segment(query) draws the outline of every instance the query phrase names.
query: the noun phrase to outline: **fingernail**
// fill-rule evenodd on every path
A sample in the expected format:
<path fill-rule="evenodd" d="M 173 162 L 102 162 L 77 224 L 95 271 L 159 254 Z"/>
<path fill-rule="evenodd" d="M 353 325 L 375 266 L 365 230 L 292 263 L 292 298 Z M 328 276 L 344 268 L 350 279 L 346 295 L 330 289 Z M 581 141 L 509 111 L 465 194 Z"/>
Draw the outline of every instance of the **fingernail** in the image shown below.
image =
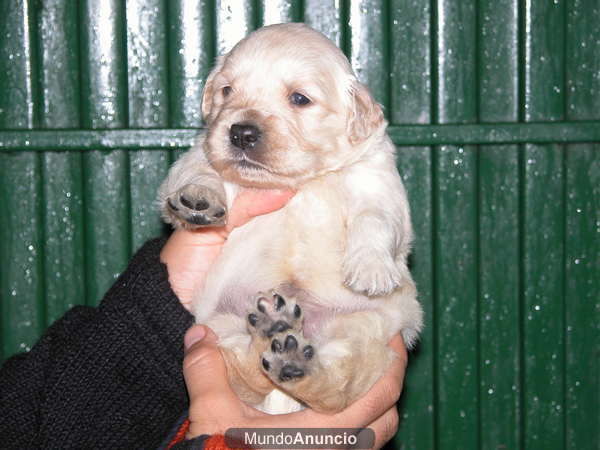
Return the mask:
<path fill-rule="evenodd" d="M 188 330 L 184 338 L 184 346 L 185 350 L 189 349 L 192 346 L 197 342 L 203 339 L 206 335 L 206 328 L 200 325 L 195 325 Z"/>

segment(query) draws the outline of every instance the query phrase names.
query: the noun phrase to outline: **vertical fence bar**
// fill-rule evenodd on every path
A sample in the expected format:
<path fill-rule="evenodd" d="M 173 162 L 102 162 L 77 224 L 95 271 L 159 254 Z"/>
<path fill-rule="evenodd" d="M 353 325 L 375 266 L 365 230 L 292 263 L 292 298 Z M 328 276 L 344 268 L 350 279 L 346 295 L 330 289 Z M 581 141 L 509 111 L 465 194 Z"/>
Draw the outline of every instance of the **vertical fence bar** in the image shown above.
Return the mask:
<path fill-rule="evenodd" d="M 72 305 L 85 303 L 85 282 L 84 235 L 82 185 L 82 154 L 78 152 L 49 152 L 42 154 L 42 170 L 44 201 L 43 209 L 45 230 L 45 286 L 47 325 L 62 316 Z M 49 129 L 64 128 L 77 129 L 80 125 L 80 101 L 78 18 L 78 9 L 62 0 L 48 0 L 37 12 L 37 29 L 39 56 L 40 104 L 41 110 L 40 115 L 41 127 Z"/>
<path fill-rule="evenodd" d="M 302 20 L 301 0 L 259 0 L 258 8 L 259 14 L 260 26 L 280 23 L 297 22 Z"/>
<path fill-rule="evenodd" d="M 434 201 L 436 228 L 434 232 L 435 252 L 436 296 L 438 369 L 437 442 L 440 448 L 475 448 L 479 445 L 478 426 L 478 367 L 477 248 L 477 232 L 476 149 L 472 146 L 442 146 L 436 149 L 435 166 L 437 185 Z M 477 119 L 476 50 L 476 14 L 474 1 L 459 2 L 438 0 L 436 13 L 437 43 L 437 119 L 440 123 L 473 122 Z"/>
<path fill-rule="evenodd" d="M 344 13 L 342 6 L 338 0 L 304 0 L 304 23 L 321 32 L 334 42 L 338 47 L 343 48 L 344 42 L 343 27 L 344 29 L 343 21 Z"/>
<path fill-rule="evenodd" d="M 13 153 L 1 153 L 0 161 L 0 308 L 2 331 L 1 337 L 0 360 L 18 351 L 28 350 L 44 328 L 43 245 L 41 208 L 42 202 L 39 155 L 34 152 L 21 151 Z M 0 3 L 0 129 L 30 129 L 39 125 L 36 110 L 38 95 L 35 74 L 35 56 L 34 23 L 32 9 L 35 2 L 11 0 Z"/>
<path fill-rule="evenodd" d="M 480 420 L 481 448 L 518 448 L 520 443 L 520 364 L 519 245 L 519 159 L 517 146 L 486 146 L 479 146 L 479 240 L 480 258 L 479 262 L 480 344 Z M 518 27 L 519 29 L 518 0 L 480 0 L 478 25 L 479 117 L 480 122 L 514 122 L 518 120 L 519 108 Z"/>
<path fill-rule="evenodd" d="M 218 56 L 226 53 L 239 41 L 243 38 L 256 27 L 256 12 L 254 2 L 250 0 L 216 0 L 216 27 L 215 31 L 216 35 L 217 51 Z"/>
<path fill-rule="evenodd" d="M 563 149 L 561 145 L 525 145 L 523 156 L 523 229 L 522 268 L 523 301 L 524 401 L 524 447 L 528 449 L 542 449 L 553 448 L 564 443 L 564 297 L 564 190 Z M 521 63 L 524 71 L 523 116 L 526 121 L 561 120 L 564 116 L 564 54 L 565 2 L 560 0 L 552 2 L 525 2 L 524 19 L 524 59 Z"/>
<path fill-rule="evenodd" d="M 433 277 L 431 199 L 432 194 L 431 173 L 431 147 L 400 147 L 398 151 L 398 167 L 408 193 L 415 236 L 410 263 L 411 272 L 417 284 L 420 301 L 425 311 L 425 325 L 418 348 L 410 354 L 407 375 L 400 404 L 400 429 L 394 440 L 395 448 L 420 449 L 434 448 L 434 442 L 433 341 Z M 391 64 L 390 109 L 389 119 L 392 124 L 415 123 L 431 123 L 431 84 L 430 3 L 415 0 L 406 2 L 392 2 L 389 30 Z"/>
<path fill-rule="evenodd" d="M 126 5 L 127 27 L 128 95 L 129 99 L 128 108 L 130 126 L 140 128 L 167 127 L 169 122 L 168 115 L 167 42 L 166 5 L 163 0 L 129 0 Z M 147 239 L 160 235 L 163 228 L 156 203 L 156 193 L 160 184 L 166 175 L 169 161 L 168 151 L 150 150 L 138 150 L 130 152 L 130 178 L 132 251 L 137 250 Z"/>
<path fill-rule="evenodd" d="M 87 151 L 84 156 L 84 194 L 86 233 L 86 262 L 87 300 L 89 304 L 96 304 L 126 265 L 130 253 L 128 159 L 127 155 L 123 150 Z M 89 0 L 81 3 L 82 37 L 81 41 L 82 101 L 83 126 L 87 128 L 121 128 L 127 126 L 127 83 L 125 25 L 125 2 L 121 0 L 106 0 L 99 2 Z"/>
<path fill-rule="evenodd" d="M 566 164 L 566 239 L 565 260 L 566 282 L 565 290 L 566 350 L 565 411 L 566 417 L 566 449 L 600 448 L 600 361 L 598 357 L 600 346 L 600 247 L 599 233 L 600 217 L 600 144 L 591 144 L 572 144 L 567 147 Z M 576 0 L 567 2 L 566 71 L 567 120 L 591 120 L 600 118 L 600 36 L 598 28 L 600 21 L 600 5 L 595 0 Z"/>
<path fill-rule="evenodd" d="M 168 2 L 169 32 L 169 57 L 170 75 L 169 79 L 170 115 L 170 126 L 175 127 L 199 127 L 201 123 L 201 99 L 204 82 L 214 62 L 215 55 L 213 41 L 213 11 L 210 7 L 211 2 L 202 0 L 173 0 Z"/>
<path fill-rule="evenodd" d="M 348 22 L 349 27 L 348 38 L 349 58 L 353 69 L 360 81 L 367 85 L 378 103 L 382 104 L 386 113 L 389 102 L 389 93 L 388 89 L 389 81 L 389 72 L 387 28 L 387 2 L 380 0 L 361 0 L 350 3 Z"/>

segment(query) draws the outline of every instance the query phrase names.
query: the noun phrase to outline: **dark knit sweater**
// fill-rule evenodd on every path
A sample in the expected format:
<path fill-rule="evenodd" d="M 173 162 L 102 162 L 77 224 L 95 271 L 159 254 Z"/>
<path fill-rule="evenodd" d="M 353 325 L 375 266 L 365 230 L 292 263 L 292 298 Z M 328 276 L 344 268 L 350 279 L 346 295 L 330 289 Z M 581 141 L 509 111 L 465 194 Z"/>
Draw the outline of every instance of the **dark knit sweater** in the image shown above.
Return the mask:
<path fill-rule="evenodd" d="M 127 269 L 107 293 L 98 308 L 79 306 L 72 309 L 49 328 L 32 350 L 7 360 L 0 370 L 0 448 L 115 449 L 151 449 L 159 447 L 188 406 L 188 399 L 182 374 L 183 338 L 194 319 L 181 305 L 169 285 L 166 266 L 159 261 L 159 253 L 166 240 L 157 239 L 149 242 L 134 256 Z M 191 442 L 175 447 L 188 448 Z"/>

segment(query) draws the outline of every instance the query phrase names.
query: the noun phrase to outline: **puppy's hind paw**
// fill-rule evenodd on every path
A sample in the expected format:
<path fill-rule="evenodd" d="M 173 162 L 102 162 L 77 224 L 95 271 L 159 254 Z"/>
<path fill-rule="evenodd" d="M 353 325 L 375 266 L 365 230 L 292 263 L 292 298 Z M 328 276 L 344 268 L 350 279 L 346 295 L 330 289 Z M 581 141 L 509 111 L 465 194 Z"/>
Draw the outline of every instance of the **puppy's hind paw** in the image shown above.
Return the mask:
<path fill-rule="evenodd" d="M 225 200 L 221 194 L 205 186 L 194 184 L 187 184 L 166 198 L 165 204 L 163 206 L 163 216 L 176 227 L 188 229 L 193 229 L 205 226 L 221 226 L 226 224 L 226 209 Z"/>
<path fill-rule="evenodd" d="M 256 302 L 256 306 L 247 314 L 248 329 L 251 334 L 257 335 L 262 338 L 272 338 L 275 334 L 289 330 L 296 330 L 300 331 L 302 326 L 302 310 L 293 297 L 285 298 L 276 292 L 272 291 L 269 293 L 259 293 Z"/>
<path fill-rule="evenodd" d="M 288 382 L 296 381 L 311 373 L 312 367 L 315 363 L 314 357 L 315 353 L 314 347 L 306 342 L 300 334 L 296 333 L 287 333 L 283 332 L 276 335 L 272 341 L 270 349 L 263 353 L 261 363 L 263 370 L 272 381 L 278 384 L 284 384 Z"/>
<path fill-rule="evenodd" d="M 403 278 L 397 264 L 389 254 L 365 250 L 364 252 L 358 251 L 346 257 L 343 264 L 343 271 L 345 278 L 344 282 L 346 286 L 358 293 L 374 296 L 387 295 L 403 283 Z"/>

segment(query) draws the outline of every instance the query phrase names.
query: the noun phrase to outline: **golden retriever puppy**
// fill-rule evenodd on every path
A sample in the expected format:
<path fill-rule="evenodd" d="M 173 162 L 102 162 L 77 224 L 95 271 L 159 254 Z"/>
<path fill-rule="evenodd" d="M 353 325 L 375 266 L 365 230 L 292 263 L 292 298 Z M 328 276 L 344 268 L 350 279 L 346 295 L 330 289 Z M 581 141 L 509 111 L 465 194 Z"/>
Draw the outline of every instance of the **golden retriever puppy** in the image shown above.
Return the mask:
<path fill-rule="evenodd" d="M 209 130 L 174 165 L 158 193 L 164 219 L 176 227 L 190 228 L 208 225 L 223 225 L 239 187 L 294 189 L 298 192 L 283 209 L 257 218 L 231 233 L 201 292 L 196 295 L 194 314 L 198 322 L 209 325 L 218 335 L 232 385 L 242 399 L 270 413 L 290 412 L 305 406 L 330 413 L 342 409 L 368 390 L 395 357 L 386 342 L 400 331 L 408 348 L 414 344 L 422 324 L 422 311 L 416 299 L 416 289 L 406 265 L 412 234 L 408 203 L 403 185 L 395 167 L 395 148 L 388 136 L 382 111 L 365 86 L 358 82 L 344 54 L 321 34 L 302 24 L 282 24 L 263 27 L 242 40 L 226 55 L 219 58 L 206 83 L 201 109 Z"/>

